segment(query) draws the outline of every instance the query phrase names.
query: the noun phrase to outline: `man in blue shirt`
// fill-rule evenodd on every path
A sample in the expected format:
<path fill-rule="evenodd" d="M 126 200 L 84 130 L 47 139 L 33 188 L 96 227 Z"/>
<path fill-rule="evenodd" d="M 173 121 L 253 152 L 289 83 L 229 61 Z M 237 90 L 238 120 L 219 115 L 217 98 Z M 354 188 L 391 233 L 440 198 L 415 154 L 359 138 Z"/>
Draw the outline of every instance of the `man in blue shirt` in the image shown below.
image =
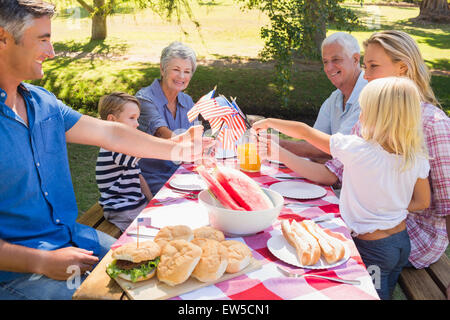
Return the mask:
<path fill-rule="evenodd" d="M 337 89 L 326 100 L 322 105 L 315 123 L 313 127 L 328 134 L 334 134 L 338 132 L 349 135 L 352 128 L 359 118 L 360 109 L 358 99 L 361 91 L 368 82 L 363 77 L 363 72 L 360 66 L 360 48 L 357 40 L 349 34 L 344 32 L 337 32 L 327 37 L 322 44 L 322 61 L 324 66 L 324 70 L 328 78 Z M 297 155 L 315 159 L 329 159 L 330 156 L 305 141 L 299 141 L 281 140 L 279 145 Z"/>
<path fill-rule="evenodd" d="M 197 143 L 201 143 L 201 127 L 190 140 L 179 143 L 154 137 L 119 123 L 104 121 L 83 115 L 66 106 L 52 94 L 44 89 L 22 82 L 26 80 L 38 79 L 43 76 L 42 61 L 55 56 L 51 42 L 51 18 L 54 13 L 54 6 L 37 0 L 0 0 L 0 199 L 0 299 L 70 299 L 76 287 L 65 281 L 77 270 L 81 276 L 93 267 L 106 253 L 115 239 L 84 225 L 76 223 L 77 208 L 68 164 L 66 142 L 100 146 L 106 149 L 141 157 L 192 161 L 201 158 L 202 148 L 194 147 Z M 210 140 L 204 147 L 212 145 Z"/>

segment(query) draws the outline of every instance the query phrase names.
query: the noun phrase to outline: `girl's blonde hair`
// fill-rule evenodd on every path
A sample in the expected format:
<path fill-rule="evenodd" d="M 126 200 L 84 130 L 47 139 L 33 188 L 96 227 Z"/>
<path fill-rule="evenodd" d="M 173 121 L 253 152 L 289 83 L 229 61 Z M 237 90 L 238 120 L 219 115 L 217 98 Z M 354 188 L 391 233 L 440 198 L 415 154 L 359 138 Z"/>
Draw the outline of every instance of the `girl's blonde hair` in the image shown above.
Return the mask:
<path fill-rule="evenodd" d="M 415 161 L 415 157 L 419 154 L 426 156 L 427 152 L 424 142 L 422 125 L 421 120 L 421 106 L 419 90 L 413 81 L 404 77 L 388 77 L 374 80 L 367 84 L 361 92 L 359 98 L 360 108 L 361 136 L 368 141 L 374 141 L 381 145 L 387 152 L 402 155 L 404 160 L 402 169 L 406 169 L 412 165 Z"/>
<path fill-rule="evenodd" d="M 393 62 L 403 62 L 407 67 L 407 71 L 405 76 L 414 81 L 418 88 L 421 95 L 421 100 L 432 104 L 436 106 L 441 106 L 436 98 L 430 85 L 431 75 L 428 68 L 425 63 L 415 40 L 405 32 L 393 30 L 391 30 L 373 33 L 363 44 L 364 49 L 366 50 L 369 44 L 378 44 L 382 47 Z"/>

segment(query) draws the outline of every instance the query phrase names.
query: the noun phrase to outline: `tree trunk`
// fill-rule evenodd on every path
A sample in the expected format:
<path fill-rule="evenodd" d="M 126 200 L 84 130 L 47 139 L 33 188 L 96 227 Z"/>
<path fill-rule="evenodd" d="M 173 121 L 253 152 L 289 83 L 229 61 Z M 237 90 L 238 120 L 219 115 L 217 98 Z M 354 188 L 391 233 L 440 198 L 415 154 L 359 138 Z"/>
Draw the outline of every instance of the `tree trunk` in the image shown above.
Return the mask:
<path fill-rule="evenodd" d="M 95 13 L 94 14 L 92 18 L 92 20 L 91 41 L 96 40 L 105 40 L 107 36 L 107 26 L 106 22 L 107 18 L 107 14 L 106 10 L 104 6 L 106 1 L 102 0 L 94 0 Z"/>
<path fill-rule="evenodd" d="M 420 21 L 424 21 L 440 23 L 450 23 L 450 12 L 449 5 L 447 0 L 423 0 L 420 5 L 420 11 L 419 16 L 413 20 Z"/>
<path fill-rule="evenodd" d="M 326 0 L 315 0 L 313 1 L 309 1 L 308 10 L 308 14 L 311 20 L 310 23 L 311 26 L 315 26 L 315 28 L 312 28 L 310 36 L 312 42 L 314 46 L 313 56 L 320 59 L 321 55 L 321 45 L 326 36 L 326 23 L 328 15 L 326 8 Z"/>

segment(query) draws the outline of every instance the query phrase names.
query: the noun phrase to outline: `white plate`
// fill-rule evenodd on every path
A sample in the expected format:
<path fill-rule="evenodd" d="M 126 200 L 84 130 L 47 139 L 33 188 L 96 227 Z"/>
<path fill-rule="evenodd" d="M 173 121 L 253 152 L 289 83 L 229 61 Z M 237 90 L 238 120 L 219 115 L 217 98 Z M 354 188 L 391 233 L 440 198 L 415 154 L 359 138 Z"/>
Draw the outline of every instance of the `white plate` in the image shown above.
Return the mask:
<path fill-rule="evenodd" d="M 297 199 L 313 199 L 323 197 L 327 192 L 325 188 L 309 183 L 298 181 L 283 181 L 281 182 L 275 183 L 270 186 L 269 189 L 276 191 L 285 197 Z"/>
<path fill-rule="evenodd" d="M 236 157 L 236 153 L 232 150 L 222 149 L 216 149 L 215 157 L 218 159 L 225 159 L 232 158 Z"/>
<path fill-rule="evenodd" d="M 344 242 L 345 252 L 344 257 L 340 260 L 332 264 L 328 264 L 322 256 L 317 263 L 313 265 L 303 266 L 298 260 L 295 248 L 290 245 L 286 240 L 282 234 L 272 236 L 268 241 L 267 246 L 270 252 L 279 259 L 287 263 L 301 268 L 310 269 L 326 269 L 335 267 L 340 265 L 344 263 L 349 259 L 350 255 L 350 250 Z"/>
<path fill-rule="evenodd" d="M 177 189 L 183 190 L 196 191 L 203 190 L 207 188 L 206 184 L 199 175 L 195 174 L 178 174 L 172 178 L 169 182 L 169 185 Z"/>
<path fill-rule="evenodd" d="M 209 216 L 205 207 L 198 202 L 191 201 L 187 202 L 177 203 L 164 206 L 147 208 L 142 211 L 140 217 L 151 217 L 151 226 L 158 228 L 162 228 L 166 226 L 177 225 L 186 225 L 193 229 L 209 225 Z"/>

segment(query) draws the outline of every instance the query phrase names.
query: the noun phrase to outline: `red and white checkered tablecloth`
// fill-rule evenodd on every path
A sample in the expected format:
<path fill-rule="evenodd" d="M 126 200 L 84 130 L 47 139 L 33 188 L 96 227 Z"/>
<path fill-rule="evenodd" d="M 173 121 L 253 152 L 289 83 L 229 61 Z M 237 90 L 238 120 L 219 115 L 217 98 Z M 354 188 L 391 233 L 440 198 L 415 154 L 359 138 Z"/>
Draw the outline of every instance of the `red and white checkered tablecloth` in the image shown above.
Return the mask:
<path fill-rule="evenodd" d="M 262 268 L 223 282 L 218 283 L 180 295 L 173 299 L 206 300 L 210 299 L 217 300 L 280 300 L 303 299 L 313 300 L 330 299 L 353 299 L 358 300 L 379 299 L 370 275 L 366 269 L 352 239 L 349 231 L 339 213 L 339 200 L 330 187 L 325 187 L 327 193 L 323 198 L 304 201 L 323 205 L 316 207 L 293 209 L 284 207 L 275 223 L 267 229 L 254 235 L 236 238 L 231 238 L 246 243 L 252 251 L 253 257 L 261 262 Z M 295 219 L 299 221 L 316 217 L 328 213 L 335 213 L 335 218 L 329 221 L 321 222 L 321 226 L 341 235 L 343 240 L 350 250 L 350 257 L 345 263 L 330 269 L 299 269 L 280 260 L 271 253 L 267 247 L 267 241 L 273 236 L 281 233 L 280 220 L 285 219 Z M 195 220 L 195 214 L 202 210 L 196 210 L 197 206 L 203 206 L 196 200 L 187 199 L 184 195 L 173 192 L 169 180 L 139 216 L 151 216 L 157 210 L 161 210 L 161 205 L 157 206 L 154 202 L 174 198 L 178 198 L 164 205 L 164 209 L 177 208 L 178 217 L 184 216 L 191 221 Z M 296 175 L 291 170 L 273 163 L 264 162 L 259 173 L 246 173 L 263 187 L 268 187 L 274 183 L 282 181 L 274 177 L 280 175 Z M 286 269 L 296 270 L 298 274 L 311 273 L 327 276 L 361 280 L 361 285 L 343 284 L 313 277 L 288 278 L 277 269 L 277 264 L 282 266 Z M 136 219 L 111 248 L 114 249 L 128 242 L 136 241 L 136 236 L 127 234 L 136 229 Z M 179 174 L 190 174 L 195 167 L 189 164 L 182 164 L 170 179 Z M 237 167 L 236 159 L 227 159 L 221 161 L 224 165 Z M 173 221 L 172 225 L 183 224 L 178 221 Z M 204 226 L 209 223 L 202 216 Z M 285 199 L 291 203 L 299 200 Z"/>

